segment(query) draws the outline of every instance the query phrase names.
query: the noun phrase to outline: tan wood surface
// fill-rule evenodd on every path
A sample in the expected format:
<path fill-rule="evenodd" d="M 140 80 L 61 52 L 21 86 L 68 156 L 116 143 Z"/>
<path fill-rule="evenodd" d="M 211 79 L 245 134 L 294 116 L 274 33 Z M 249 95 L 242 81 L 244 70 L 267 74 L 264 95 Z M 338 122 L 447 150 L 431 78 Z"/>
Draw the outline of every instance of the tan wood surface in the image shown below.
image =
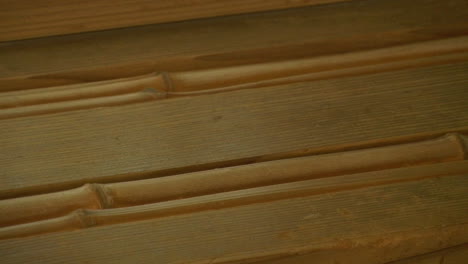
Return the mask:
<path fill-rule="evenodd" d="M 421 255 L 406 259 L 393 262 L 388 264 L 458 264 L 466 262 L 468 258 L 468 243 L 462 245 L 449 248 L 431 253 Z"/>
<path fill-rule="evenodd" d="M 293 264 L 316 263 L 334 264 L 339 263 L 353 263 L 353 261 L 366 261 L 366 263 L 376 263 L 395 264 L 460 264 L 465 263 L 468 258 L 468 243 L 456 246 L 450 247 L 432 252 L 424 253 L 420 255 L 410 257 L 393 261 L 386 262 L 394 256 L 388 258 L 384 257 L 382 250 L 376 247 L 371 249 L 353 249 L 327 250 L 301 255 L 289 257 L 282 257 L 275 260 L 261 261 L 250 262 L 257 264 Z M 392 251 L 398 251 L 411 250 L 411 244 L 407 243 L 403 245 L 392 247 Z M 416 238 L 412 243 L 419 243 Z M 396 255 L 394 252 L 392 255 Z"/>
<path fill-rule="evenodd" d="M 468 3 L 464 0 L 435 1 L 431 0 L 381 0 L 379 1 L 355 1 L 258 14 L 244 15 L 165 24 L 143 27 L 14 42 L 0 43 L 0 90 L 4 91 L 38 87 L 43 87 L 134 76 L 159 71 L 183 71 L 282 60 L 286 60 L 378 48 L 468 34 Z"/>
<path fill-rule="evenodd" d="M 330 249 L 371 249 L 367 253 L 386 252 L 378 261 L 366 263 L 380 263 L 433 251 L 467 242 L 468 194 L 466 190 L 468 174 L 423 179 L 416 181 L 379 185 L 360 189 L 331 191 L 320 194 L 286 198 L 279 200 L 250 204 L 242 204 L 229 208 L 196 212 L 141 221 L 91 228 L 83 230 L 45 234 L 40 236 L 0 240 L 0 250 L 4 264 L 23 262 L 33 259 L 49 263 L 80 263 L 87 261 L 106 263 L 162 262 L 167 263 L 225 263 L 231 261 L 245 262 Z M 353 259 L 362 263 L 373 256 L 365 254 Z M 334 178 L 326 178 L 313 181 L 328 181 Z"/>
<path fill-rule="evenodd" d="M 180 0 L 168 1 L 124 0 L 110 1 L 0 0 L 0 263 L 41 263 L 296 264 L 300 263 L 419 264 L 465 264 L 468 235 L 468 1 L 464 0 L 296 0 L 288 1 Z"/>
<path fill-rule="evenodd" d="M 117 208 L 134 206 L 203 195 L 296 181 L 316 178 L 329 177 L 361 172 L 460 160 L 466 159 L 465 149 L 468 144 L 466 137 L 462 135 L 450 134 L 439 138 L 411 143 L 318 155 L 306 157 L 271 161 L 218 169 L 144 180 L 106 184 L 90 184 L 74 189 L 64 191 L 4 200 L 0 200 L 0 209 L 3 213 L 0 217 L 0 227 L 20 224 L 48 219 L 65 215 L 79 209 Z M 451 170 L 460 173 L 468 172 L 467 163 L 455 163 L 456 166 L 442 167 L 447 173 Z M 441 175 L 441 170 L 429 172 Z"/>
<path fill-rule="evenodd" d="M 298 197 L 310 195 L 316 195 L 345 190 L 350 191 L 378 185 L 392 184 L 396 182 L 410 182 L 433 177 L 444 177 L 450 175 L 466 175 L 468 171 L 468 161 L 463 161 L 385 170 L 340 176 L 316 180 L 303 181 L 287 184 L 282 184 L 251 189 L 247 188 L 238 191 L 226 192 L 184 199 L 176 199 L 164 202 L 117 208 L 106 208 L 102 206 L 95 206 L 88 209 L 75 207 L 73 211 L 64 216 L 36 221 L 29 223 L 0 228 L 0 239 L 31 236 L 54 232 L 61 232 L 85 228 L 131 222 L 197 212 L 211 210 L 216 210 L 249 204 L 271 202 L 291 197 Z M 99 193 L 87 198 L 94 200 L 100 200 Z M 178 188 L 185 188 L 188 186 L 179 183 Z M 107 200 L 112 200 L 112 196 L 106 196 Z M 156 187 L 153 191 L 160 189 Z"/>
<path fill-rule="evenodd" d="M 4 150 L 0 153 L 0 193 L 3 198 L 28 193 L 51 191 L 76 187 L 88 182 L 106 182 L 141 179 L 166 174 L 172 171 L 184 172 L 209 167 L 223 166 L 257 159 L 265 155 L 299 150 L 316 149 L 334 145 L 344 145 L 367 141 L 373 141 L 422 133 L 442 133 L 466 129 L 468 116 L 466 63 L 348 78 L 238 91 L 197 97 L 190 97 L 124 106 L 93 109 L 40 116 L 1 120 L 0 144 Z"/>
<path fill-rule="evenodd" d="M 115 0 L 111 1 L 101 0 L 70 0 L 66 1 L 46 0 L 1 0 L 0 5 L 0 41 L 8 41 L 22 39 L 66 34 L 134 26 L 191 19 L 253 12 L 331 3 L 347 0 L 313 0 L 297 1 L 271 0 L 267 1 L 257 0 L 175 0 L 168 1 L 160 0 Z"/>
<path fill-rule="evenodd" d="M 255 64 L 180 72 L 156 72 L 140 76 L 79 84 L 13 91 L 0 93 L 0 119 L 4 119 L 53 113 L 121 104 L 121 105 L 150 100 L 186 96 L 196 96 L 243 89 L 247 89 L 299 82 L 321 80 L 414 68 L 432 65 L 452 64 L 457 62 L 468 61 L 468 36 L 457 37 L 397 46 L 388 48 L 310 58 Z"/>

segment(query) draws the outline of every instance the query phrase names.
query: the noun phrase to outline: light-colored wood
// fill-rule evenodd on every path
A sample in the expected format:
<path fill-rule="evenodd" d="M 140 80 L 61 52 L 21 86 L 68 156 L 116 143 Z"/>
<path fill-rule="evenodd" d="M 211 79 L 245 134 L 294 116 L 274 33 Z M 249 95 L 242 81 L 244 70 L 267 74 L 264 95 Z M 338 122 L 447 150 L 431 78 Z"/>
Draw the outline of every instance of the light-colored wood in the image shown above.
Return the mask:
<path fill-rule="evenodd" d="M 333 177 L 325 179 L 303 181 L 287 184 L 276 185 L 215 194 L 195 197 L 188 199 L 179 199 L 158 203 L 153 203 L 137 206 L 132 206 L 114 209 L 102 209 L 104 206 L 94 206 L 90 209 L 78 209 L 63 217 L 55 218 L 18 225 L 0 228 L 0 239 L 29 236 L 53 232 L 61 232 L 70 230 L 138 221 L 210 210 L 215 210 L 249 204 L 269 202 L 287 198 L 321 194 L 345 190 L 349 191 L 379 185 L 392 184 L 396 182 L 416 181 L 427 178 L 455 175 L 468 175 L 468 161 L 463 161 L 430 165 L 386 170 L 381 171 Z M 159 189 L 153 189 L 155 193 Z M 109 201 L 113 197 L 107 197 Z M 179 186 L 183 188 L 187 186 Z"/>
<path fill-rule="evenodd" d="M 243 164 L 257 160 L 267 155 L 291 152 L 304 153 L 333 145 L 341 148 L 361 142 L 370 142 L 427 133 L 437 134 L 466 129 L 468 112 L 466 101 L 468 94 L 467 63 L 457 64 L 378 74 L 373 75 L 238 91 L 211 95 L 164 100 L 124 106 L 101 108 L 47 115 L 4 120 L 0 122 L 0 144 L 2 148 L 0 155 L 0 196 L 4 198 L 33 193 L 54 191 L 77 187 L 89 182 L 110 182 L 133 180 L 235 164 Z"/>
<path fill-rule="evenodd" d="M 468 61 L 468 36 L 408 44 L 394 47 L 332 55 L 309 58 L 259 64 L 255 64 L 182 72 L 167 72 L 171 85 L 171 92 L 169 96 L 196 94 L 187 92 L 212 89 L 221 88 L 220 90 L 227 89 L 263 87 L 293 82 L 337 78 L 345 76 L 373 73 L 432 65 L 454 63 L 462 61 Z"/>
<path fill-rule="evenodd" d="M 2 263 L 101 263 L 284 264 L 311 263 L 422 264 L 459 263 L 465 260 L 468 237 L 468 99 L 468 2 L 464 0 L 379 0 L 236 1 L 236 5 L 227 5 L 228 0 L 148 1 L 79 1 L 63 2 L 52 0 L 0 0 L 0 258 Z M 202 19 L 72 35 L 2 42 L 7 40 L 190 19 Z M 284 10 L 209 18 L 205 17 L 275 9 Z"/>
<path fill-rule="evenodd" d="M 141 91 L 128 94 L 93 98 L 59 102 L 33 105 L 15 108 L 3 109 L 0 110 L 0 120 L 5 119 L 39 115 L 44 114 L 48 114 L 85 109 L 102 107 L 117 106 L 154 100 L 165 96 L 165 94 L 151 88 L 149 88 Z"/>
<path fill-rule="evenodd" d="M 439 250 L 433 252 L 429 249 L 414 252 L 414 245 L 421 243 L 420 238 L 401 243 L 394 243 L 392 248 L 387 251 L 377 247 L 372 248 L 358 249 L 323 250 L 303 255 L 288 257 L 284 257 L 274 260 L 260 261 L 250 262 L 257 264 L 293 264 L 316 263 L 334 264 L 337 263 L 353 263 L 358 260 L 359 263 L 386 264 L 464 264 L 468 258 L 468 244 L 459 245 Z M 392 259 L 399 259 L 397 252 L 401 252 L 401 255 L 407 255 L 416 254 L 414 256 L 394 261 Z M 388 255 L 388 251 L 393 253 Z"/>
<path fill-rule="evenodd" d="M 464 147 L 468 144 L 464 136 L 451 134 L 440 138 L 421 142 L 343 152 L 291 159 L 279 160 L 213 170 L 204 171 L 145 180 L 107 184 L 88 184 L 82 187 L 65 191 L 5 200 L 0 200 L 0 227 L 25 223 L 58 217 L 79 209 L 111 208 L 132 206 L 203 195 L 281 183 L 370 171 L 432 163 L 452 161 L 465 159 Z M 457 173 L 468 173 L 468 167 L 466 163 L 462 163 Z"/>
<path fill-rule="evenodd" d="M 281 200 L 258 202 L 214 210 L 202 211 L 141 221 L 97 227 L 71 232 L 50 233 L 39 236 L 4 240 L 0 241 L 0 251 L 3 263 L 13 263 L 35 261 L 50 263 L 81 263 L 86 260 L 102 263 L 146 263 L 150 262 L 167 263 L 225 263 L 230 262 L 245 263 L 324 250 L 370 249 L 370 253 L 385 252 L 387 260 L 398 259 L 458 245 L 467 242 L 468 196 L 468 175 L 461 175 L 421 179 L 417 181 L 395 183 L 350 190 L 342 190 L 298 197 L 285 197 Z M 365 261 L 368 254 L 356 259 L 360 263 L 373 263 Z M 330 181 L 332 177 L 314 181 Z"/>
<path fill-rule="evenodd" d="M 133 28 L 42 39 L 0 43 L 0 91 L 8 91 L 29 88 L 52 86 L 135 76 L 158 71 L 185 71 L 293 59 L 380 48 L 422 41 L 465 35 L 468 31 L 468 3 L 463 0 L 436 1 L 432 0 L 382 0 L 378 1 L 354 1 L 321 6 L 315 6 L 269 13 L 245 15 L 157 25 L 140 28 Z"/>
<path fill-rule="evenodd" d="M 53 87 L 0 93 L 0 119 L 12 118 L 67 111 L 112 105 L 129 103 L 152 99 L 144 93 L 122 96 L 122 94 L 136 93 L 144 90 L 153 89 L 154 99 L 201 95 L 242 89 L 262 87 L 299 82 L 328 79 L 412 68 L 433 65 L 449 64 L 468 60 L 468 37 L 459 37 L 406 45 L 382 49 L 313 58 L 256 64 L 183 72 L 163 72 L 129 78 Z M 8 108 L 22 107 L 16 110 Z"/>
<path fill-rule="evenodd" d="M 442 250 L 410 258 L 389 263 L 387 264 L 460 264 L 465 263 L 468 259 L 468 244 L 463 244 L 463 245 L 452 247 Z"/>
<path fill-rule="evenodd" d="M 0 5 L 0 41 L 7 41 L 30 38 L 67 34 L 116 28 L 200 18 L 279 9 L 338 2 L 347 0 L 316 0 L 294 1 L 272 0 L 267 1 L 257 0 L 175 0 L 168 1 L 158 0 L 151 1 L 141 0 L 115 0 L 111 2 L 104 0 L 70 0 L 66 1 L 42 0 L 1 0 Z"/>
<path fill-rule="evenodd" d="M 23 90 L 12 92 L 6 92 L 0 93 L 0 109 L 10 108 L 53 103 L 94 98 L 101 97 L 135 93 L 147 89 L 164 90 L 166 86 L 164 78 L 159 74 L 155 73 L 150 75 L 138 76 L 131 78 L 116 79 L 107 81 L 95 82 L 74 85 L 60 86 L 39 89 L 29 90 Z"/>

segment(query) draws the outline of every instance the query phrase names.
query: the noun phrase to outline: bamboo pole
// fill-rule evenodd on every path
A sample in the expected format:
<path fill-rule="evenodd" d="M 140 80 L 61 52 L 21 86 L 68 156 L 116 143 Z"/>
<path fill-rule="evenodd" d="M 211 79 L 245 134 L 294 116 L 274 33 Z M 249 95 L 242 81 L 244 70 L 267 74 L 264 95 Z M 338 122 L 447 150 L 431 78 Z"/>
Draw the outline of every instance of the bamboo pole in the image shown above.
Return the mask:
<path fill-rule="evenodd" d="M 451 0 L 449 5 L 446 1 L 420 0 L 383 0 L 379 1 L 352 1 L 347 3 L 291 9 L 274 12 L 188 21 L 183 23 L 173 23 L 99 32 L 13 42 L 0 45 L 0 90 L 8 91 L 134 76 L 157 71 L 186 71 L 291 59 L 323 56 L 329 54 L 345 54 L 350 52 L 381 48 L 430 40 L 466 35 L 467 29 L 466 20 L 468 9 L 464 0 Z M 369 17 L 361 14 L 375 14 Z"/>
<path fill-rule="evenodd" d="M 42 220 L 57 217 L 78 209 L 93 209 L 126 207 L 217 193 L 255 187 L 319 178 L 385 169 L 461 160 L 466 159 L 466 152 L 467 140 L 465 136 L 453 133 L 434 139 L 411 143 L 304 157 L 272 161 L 240 166 L 183 174 L 167 177 L 144 180 L 104 184 L 87 184 L 81 187 L 65 191 L 17 198 L 13 199 L 0 200 L 0 227 Z"/>
<path fill-rule="evenodd" d="M 290 154 L 302 156 L 312 152 L 325 151 L 330 148 L 341 149 L 357 148 L 371 144 L 386 144 L 390 141 L 406 141 L 408 137 L 426 138 L 450 132 L 459 132 L 466 129 L 465 104 L 466 63 L 369 75 L 322 82 L 306 83 L 233 92 L 216 95 L 182 98 L 153 103 L 85 110 L 73 113 L 48 115 L 3 120 L 0 141 L 3 149 L 1 157 L 1 198 L 9 198 L 65 190 L 81 186 L 86 183 L 105 183 L 136 180 L 250 163 L 277 154 L 284 157 Z"/>
<path fill-rule="evenodd" d="M 324 195 L 344 191 L 348 191 L 376 186 L 418 181 L 432 178 L 453 177 L 461 179 L 466 179 L 468 175 L 468 161 L 463 161 L 449 162 L 368 172 L 318 179 L 313 179 L 297 182 L 287 183 L 208 195 L 136 206 L 112 209 L 85 210 L 79 209 L 64 216 L 35 222 L 0 228 L 0 239 L 5 239 L 30 236 L 54 232 L 60 232 L 85 228 L 138 221 L 211 210 L 216 210 L 252 204 L 272 202 L 280 200 L 319 195 Z"/>
<path fill-rule="evenodd" d="M 14 118 L 40 114 L 51 113 L 145 101 L 149 99 L 145 94 L 135 94 L 136 92 L 150 88 L 154 89 L 154 99 L 199 95 L 293 83 L 346 77 L 419 67 L 468 61 L 468 36 L 459 37 L 418 43 L 373 50 L 303 59 L 256 64 L 182 72 L 163 72 L 127 78 L 73 85 L 0 93 L 0 119 Z"/>
<path fill-rule="evenodd" d="M 243 84 L 245 88 L 254 88 L 258 85 L 265 86 L 262 82 L 272 85 L 282 84 L 300 81 L 307 81 L 330 78 L 337 78 L 345 76 L 373 73 L 454 62 L 468 60 L 468 37 L 463 36 L 453 38 L 415 43 L 386 48 L 309 58 L 238 66 L 181 72 L 168 72 L 171 85 L 170 95 L 193 95 L 198 94 L 189 92 L 210 90 L 219 88 L 222 92 L 225 87 L 241 88 Z M 293 76 L 299 76 L 298 80 Z"/>
<path fill-rule="evenodd" d="M 37 89 L 22 90 L 11 92 L 6 92 L 0 93 L 0 109 L 53 103 L 87 99 L 135 93 L 148 88 L 152 88 L 161 91 L 165 91 L 165 81 L 163 76 L 157 73 L 147 75 L 103 81 L 71 85 L 59 86 Z"/>
<path fill-rule="evenodd" d="M 85 109 L 100 107 L 116 106 L 134 103 L 144 102 L 157 99 L 165 96 L 166 95 L 152 88 L 148 88 L 135 93 L 110 96 L 78 100 L 58 102 L 53 103 L 33 105 L 22 107 L 4 109 L 0 110 L 0 120 L 21 117 L 55 113 Z"/>

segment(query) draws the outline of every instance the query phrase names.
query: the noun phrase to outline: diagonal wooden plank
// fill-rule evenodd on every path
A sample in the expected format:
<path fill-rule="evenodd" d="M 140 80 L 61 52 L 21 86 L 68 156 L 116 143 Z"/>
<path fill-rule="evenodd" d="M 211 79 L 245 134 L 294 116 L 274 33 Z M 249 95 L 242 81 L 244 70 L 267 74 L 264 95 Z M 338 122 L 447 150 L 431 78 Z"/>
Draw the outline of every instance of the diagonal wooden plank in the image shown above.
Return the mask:
<path fill-rule="evenodd" d="M 88 189 L 87 197 L 82 198 L 93 201 L 95 206 L 88 208 L 76 208 L 80 201 L 74 201 L 75 208 L 70 209 L 67 215 L 43 220 L 37 219 L 29 223 L 9 226 L 0 228 L 0 239 L 32 236 L 55 232 L 62 232 L 86 228 L 138 221 L 211 210 L 217 210 L 250 204 L 269 202 L 290 198 L 337 192 L 345 190 L 350 191 L 379 185 L 392 184 L 398 182 L 410 182 L 428 178 L 443 177 L 457 175 L 466 175 L 468 170 L 468 161 L 457 161 L 431 165 L 400 168 L 337 176 L 328 178 L 317 179 L 253 188 L 246 188 L 235 191 L 221 192 L 209 195 L 202 195 L 184 199 L 175 199 L 162 202 L 150 203 L 118 208 L 99 206 L 100 194 L 92 194 Z M 138 199 L 138 190 L 132 195 Z M 151 190 L 156 192 L 163 187 Z M 113 197 L 109 196 L 107 200 L 111 201 Z M 54 205 L 54 201 L 46 201 L 50 203 Z M 180 188 L 187 187 L 180 184 Z"/>
<path fill-rule="evenodd" d="M 460 244 L 467 242 L 468 198 L 468 175 L 424 179 L 413 182 L 402 182 L 365 188 L 357 190 L 348 190 L 246 205 L 142 221 L 98 227 L 71 232 L 53 233 L 39 236 L 4 240 L 0 241 L 0 252 L 4 263 L 28 262 L 32 260 L 50 263 L 80 263 L 87 260 L 102 263 L 132 263 L 136 262 L 181 263 L 231 263 L 237 261 L 244 263 L 251 261 L 314 252 L 318 250 L 339 250 L 360 249 L 365 253 L 360 260 L 368 263 L 383 263 L 366 261 L 372 254 L 386 252 L 387 261 L 411 256 Z"/>
<path fill-rule="evenodd" d="M 435 1 L 431 0 L 389 0 L 371 1 L 367 0 L 301 8 L 268 13 L 245 15 L 157 25 L 144 27 L 32 40 L 0 43 L 0 87 L 1 91 L 76 83 L 134 76 L 157 71 L 177 71 L 198 69 L 300 58 L 362 50 L 380 48 L 421 41 L 464 35 L 468 34 L 468 5 L 464 0 Z"/>
<path fill-rule="evenodd" d="M 360 142 L 377 142 L 384 139 L 409 136 L 420 133 L 443 133 L 465 129 L 467 125 L 468 107 L 466 103 L 468 79 L 466 73 L 468 63 L 457 64 L 356 77 L 247 90 L 116 107 L 101 108 L 41 116 L 4 120 L 0 122 L 0 168 L 0 193 L 3 198 L 30 193 L 52 191 L 79 186 L 87 182 L 107 182 L 147 178 L 176 172 L 187 171 L 257 160 L 266 155 L 302 150 L 313 150 L 333 146 L 340 148 Z"/>
<path fill-rule="evenodd" d="M 401 260 L 392 262 L 387 264 L 432 264 L 430 263 L 439 264 L 458 264 L 466 262 L 468 258 L 468 243 L 438 251 Z"/>
<path fill-rule="evenodd" d="M 132 103 L 145 100 L 202 95 L 243 89 L 247 89 L 316 80 L 322 80 L 414 68 L 435 65 L 442 65 L 468 61 L 468 36 L 423 42 L 381 49 L 318 57 L 220 68 L 182 72 L 160 72 L 140 76 L 79 84 L 22 90 L 0 93 L 0 119 L 5 119 L 91 108 L 109 105 Z"/>
<path fill-rule="evenodd" d="M 354 173 L 427 164 L 461 160 L 466 159 L 464 149 L 468 144 L 464 136 L 451 134 L 435 139 L 412 143 L 341 152 L 297 158 L 271 161 L 190 173 L 144 180 L 106 184 L 88 184 L 78 188 L 63 191 L 3 200 L 0 200 L 0 209 L 3 213 L 0 217 L 0 227 L 20 224 L 58 217 L 80 209 L 113 208 L 126 207 L 217 193 L 242 189 L 317 178 L 329 177 Z M 468 167 L 466 161 L 461 163 L 449 163 L 446 167 L 435 165 L 429 174 L 433 175 L 454 174 L 468 172 Z"/>
<path fill-rule="evenodd" d="M 433 249 L 422 250 L 418 252 L 413 252 L 410 244 L 406 242 L 406 245 L 396 245 L 390 250 L 391 254 L 381 248 L 352 249 L 330 250 L 326 250 L 303 255 L 283 257 L 273 260 L 250 262 L 257 264 L 292 264 L 315 263 L 346 263 L 354 262 L 378 264 L 460 264 L 465 262 L 468 257 L 468 244 L 457 245 L 432 252 Z M 417 244 L 420 241 L 416 240 L 409 243 Z"/>
<path fill-rule="evenodd" d="M 0 4 L 1 8 L 0 13 L 0 41 L 14 40 L 100 30 L 183 20 L 198 18 L 236 14 L 305 6 L 338 2 L 348 0 L 316 0 L 292 1 L 272 0 L 268 1 L 256 0 L 196 0 L 173 0 L 169 2 L 159 0 L 155 1 L 135 0 L 115 0 L 111 2 L 103 0 L 88 1 L 84 0 L 70 0 L 66 2 L 50 0 L 18 0 L 14 1 L 2 0 Z"/>

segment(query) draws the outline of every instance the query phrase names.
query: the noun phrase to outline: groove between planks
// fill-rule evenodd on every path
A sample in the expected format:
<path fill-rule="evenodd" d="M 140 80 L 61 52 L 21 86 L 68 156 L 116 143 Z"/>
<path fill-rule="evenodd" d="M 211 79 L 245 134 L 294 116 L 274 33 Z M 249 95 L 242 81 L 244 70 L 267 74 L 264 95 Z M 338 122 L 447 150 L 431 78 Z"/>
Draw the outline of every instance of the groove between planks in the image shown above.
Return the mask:
<path fill-rule="evenodd" d="M 356 142 L 408 136 L 429 131 L 438 131 L 443 133 L 465 129 L 468 122 L 466 63 L 454 64 L 363 76 L 247 90 L 116 107 L 85 110 L 41 116 L 1 120 L 0 140 L 3 150 L 0 154 L 0 196 L 4 198 L 40 191 L 51 191 L 76 187 L 88 182 L 106 182 L 132 180 L 153 177 L 159 172 L 187 167 L 227 163 L 248 158 L 259 158 L 268 154 L 350 144 Z"/>

